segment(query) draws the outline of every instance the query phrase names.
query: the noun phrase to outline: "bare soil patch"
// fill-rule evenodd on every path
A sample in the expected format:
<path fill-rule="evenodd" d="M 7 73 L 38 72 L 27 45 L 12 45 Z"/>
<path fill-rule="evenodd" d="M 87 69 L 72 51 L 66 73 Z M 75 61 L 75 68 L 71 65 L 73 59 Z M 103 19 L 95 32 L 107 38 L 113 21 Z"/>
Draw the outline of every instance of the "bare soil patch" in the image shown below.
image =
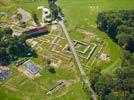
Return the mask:
<path fill-rule="evenodd" d="M 30 13 L 25 10 L 21 8 L 18 8 L 18 13 L 22 15 L 22 21 L 27 22 L 32 18 Z"/>

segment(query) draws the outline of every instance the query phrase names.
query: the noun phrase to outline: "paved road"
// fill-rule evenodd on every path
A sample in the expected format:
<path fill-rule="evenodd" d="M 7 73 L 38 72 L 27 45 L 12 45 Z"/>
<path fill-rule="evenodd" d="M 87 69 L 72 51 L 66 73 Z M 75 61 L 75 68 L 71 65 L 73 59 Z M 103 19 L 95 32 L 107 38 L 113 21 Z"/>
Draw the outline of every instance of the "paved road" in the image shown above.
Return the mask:
<path fill-rule="evenodd" d="M 82 77 L 82 79 L 86 85 L 91 96 L 93 100 L 97 100 L 95 93 L 91 87 L 91 85 L 89 81 L 83 68 L 79 58 L 77 54 L 73 44 L 70 37 L 68 32 L 67 31 L 66 26 L 65 26 L 63 21 L 59 21 L 58 23 L 60 24 L 64 32 L 69 44 L 71 50 L 73 54 L 79 69 Z"/>

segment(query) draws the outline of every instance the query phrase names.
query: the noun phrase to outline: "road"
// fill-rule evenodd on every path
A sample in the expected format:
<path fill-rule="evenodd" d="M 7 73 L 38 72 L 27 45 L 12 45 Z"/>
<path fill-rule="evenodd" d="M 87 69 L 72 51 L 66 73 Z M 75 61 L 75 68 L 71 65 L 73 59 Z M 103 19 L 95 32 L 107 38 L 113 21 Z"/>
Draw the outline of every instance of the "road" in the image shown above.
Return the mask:
<path fill-rule="evenodd" d="M 67 39 L 71 50 L 73 54 L 76 61 L 78 67 L 81 75 L 82 77 L 83 82 L 85 83 L 87 87 L 92 99 L 95 100 L 97 100 L 96 95 L 94 91 L 91 87 L 91 85 L 88 79 L 88 77 L 87 77 L 85 72 L 83 68 L 78 55 L 77 54 L 73 44 L 70 37 L 65 25 L 64 26 L 64 22 L 62 20 L 58 22 L 62 28 L 64 33 L 65 33 L 65 35 Z"/>

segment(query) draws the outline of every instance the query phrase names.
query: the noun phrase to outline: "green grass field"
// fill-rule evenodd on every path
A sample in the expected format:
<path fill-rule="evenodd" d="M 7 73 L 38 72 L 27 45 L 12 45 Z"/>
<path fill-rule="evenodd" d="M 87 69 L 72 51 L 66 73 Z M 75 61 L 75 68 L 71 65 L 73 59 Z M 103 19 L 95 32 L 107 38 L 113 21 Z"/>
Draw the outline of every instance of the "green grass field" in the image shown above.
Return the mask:
<path fill-rule="evenodd" d="M 76 27 L 76 26 L 92 28 L 96 27 L 96 17 L 99 12 L 112 10 L 116 11 L 121 10 L 134 9 L 134 1 L 132 0 L 111 0 L 113 1 L 109 0 L 57 0 L 60 7 L 62 8 L 63 12 L 64 13 L 68 23 L 68 28 L 70 28 L 71 29 Z"/>
<path fill-rule="evenodd" d="M 40 77 L 33 80 L 30 79 L 26 77 L 26 76 L 19 72 L 15 69 L 13 69 L 13 74 L 10 79 L 5 82 L 1 87 L 0 85 L 0 96 L 1 100 L 23 100 L 27 99 L 32 100 L 56 100 L 54 99 L 58 100 L 59 98 L 63 98 L 61 100 L 63 99 L 66 100 L 73 98 L 77 99 L 76 100 L 81 96 L 81 99 L 79 100 L 82 100 L 82 98 L 85 98 L 85 100 L 87 99 L 87 95 L 86 94 L 83 90 L 83 88 L 81 82 L 77 82 L 72 85 L 68 87 L 66 87 L 60 90 L 52 95 L 47 95 L 46 93 L 53 87 L 57 84 L 59 80 L 64 80 L 68 81 L 76 78 L 77 72 L 77 71 L 72 70 L 68 70 L 68 68 L 60 67 L 62 68 L 56 69 L 55 68 L 56 72 L 57 73 L 53 74 L 49 73 L 44 70 L 41 71 L 41 75 Z M 65 95 L 65 99 L 64 98 Z"/>
<path fill-rule="evenodd" d="M 100 61 L 99 63 L 95 64 L 95 66 L 99 66 L 103 68 L 103 73 L 108 73 L 112 72 L 112 70 L 116 69 L 117 66 L 120 66 L 120 62 L 121 62 L 120 58 L 122 50 L 121 50 L 119 46 L 115 43 L 104 33 L 98 30 L 96 26 L 96 19 L 97 15 L 99 12 L 112 10 L 115 11 L 121 10 L 134 9 L 134 0 L 82 0 L 56 0 L 58 1 L 58 5 L 62 8 L 64 15 L 65 13 L 66 24 L 71 37 L 72 38 L 78 40 L 83 40 L 85 36 L 81 33 L 75 31 L 75 28 L 78 27 L 83 28 L 93 33 L 103 40 L 105 41 L 105 45 L 104 50 L 105 52 L 109 53 L 111 60 L 108 62 L 104 62 Z M 78 72 L 76 68 L 76 70 L 69 70 L 69 69 L 65 67 L 57 69 L 56 70 L 57 74 L 51 74 L 47 72 L 41 71 L 41 77 L 38 78 L 34 80 L 29 79 L 24 75 L 13 68 L 13 74 L 10 79 L 0 86 L 0 99 L 3 100 L 56 100 L 88 100 L 87 96 L 83 89 L 81 81 L 74 84 L 69 87 L 62 89 L 56 93 L 52 95 L 46 95 L 47 91 L 52 88 L 56 84 L 58 80 L 63 80 L 61 79 L 68 80 L 75 79 L 76 76 L 80 77 Z M 36 11 L 40 17 L 41 14 L 42 13 L 36 10 L 38 6 L 44 6 L 48 7 L 47 0 L 42 0 L 39 2 L 26 2 L 29 0 L 16 0 L 16 2 L 3 2 L 4 4 L 3 6 L 0 2 L 0 11 L 4 11 L 15 12 L 17 8 L 21 7 L 22 8 L 32 13 L 32 12 Z M 42 60 L 39 56 L 38 58 L 32 58 L 33 61 L 43 66 L 43 64 Z M 1 2 L 4 0 L 0 1 Z"/>
<path fill-rule="evenodd" d="M 30 12 L 31 13 L 36 12 L 40 18 L 41 16 L 41 11 L 37 10 L 38 5 L 39 6 L 43 6 L 48 7 L 48 5 L 47 0 L 42 0 L 33 2 L 30 0 L 16 0 L 15 2 L 11 2 L 5 1 L 2 0 L 2 1 L 0 1 L 0 5 L 1 3 L 2 2 L 3 4 L 5 4 L 0 6 L 0 11 L 5 11 L 15 13 L 17 9 L 18 8 L 22 8 Z"/>
<path fill-rule="evenodd" d="M 76 27 L 84 28 L 84 29 L 88 30 L 88 31 L 93 33 L 105 41 L 106 45 L 104 49 L 106 53 L 107 51 L 112 59 L 108 62 L 99 63 L 97 66 L 101 66 L 105 71 L 102 72 L 108 72 L 120 65 L 120 61 L 121 51 L 120 47 L 109 38 L 106 33 L 104 33 L 98 30 L 96 24 L 96 18 L 99 12 L 107 11 L 111 11 L 128 10 L 134 9 L 134 1 L 132 0 L 96 0 L 58 0 L 58 3 L 61 8 L 62 8 L 64 15 L 65 13 L 65 18 L 67 22 L 67 24 L 66 22 L 69 31 L 72 38 L 78 38 L 82 40 L 83 35 L 76 32 L 74 32 Z M 119 61 L 118 63 L 114 63 L 117 61 Z"/>

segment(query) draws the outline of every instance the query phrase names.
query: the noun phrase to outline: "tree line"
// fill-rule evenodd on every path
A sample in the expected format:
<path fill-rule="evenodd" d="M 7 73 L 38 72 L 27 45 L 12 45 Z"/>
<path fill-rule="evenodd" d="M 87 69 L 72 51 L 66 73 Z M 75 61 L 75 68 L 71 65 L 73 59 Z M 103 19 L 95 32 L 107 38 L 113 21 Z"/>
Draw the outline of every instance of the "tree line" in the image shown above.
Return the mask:
<path fill-rule="evenodd" d="M 114 40 L 122 47 L 125 49 L 129 50 L 130 52 L 134 52 L 134 10 L 125 10 L 127 11 L 111 12 L 113 11 L 109 12 L 104 12 L 99 14 L 97 18 L 97 23 L 98 27 L 100 30 L 105 32 Z"/>
<path fill-rule="evenodd" d="M 99 67 L 93 67 L 90 71 L 89 78 L 90 76 L 91 85 L 93 89 L 94 89 L 98 96 L 99 100 L 134 100 L 134 53 L 132 54 L 128 51 L 124 51 L 124 55 L 123 55 L 124 57 L 122 59 L 122 66 L 116 66 L 118 67 L 113 74 L 109 73 L 111 74 L 105 73 L 107 74 L 103 74 L 101 73 L 101 69 L 100 65 Z"/>
<path fill-rule="evenodd" d="M 56 1 L 58 0 L 48 0 L 49 7 L 51 11 L 53 19 L 53 20 L 57 19 L 58 15 L 61 14 L 59 15 L 64 16 L 63 12 L 62 14 L 62 9 L 58 6 L 56 5 Z"/>
<path fill-rule="evenodd" d="M 10 63 L 11 61 L 16 60 L 20 57 L 23 57 L 27 55 L 27 53 L 32 51 L 30 47 L 30 45 L 29 47 L 26 43 L 26 37 L 24 35 L 18 36 L 14 36 L 13 34 L 13 30 L 11 28 L 7 27 L 8 28 L 0 28 L 0 65 L 6 65 Z"/>
<path fill-rule="evenodd" d="M 102 74 L 101 71 L 101 67 L 97 67 L 93 68 L 90 70 L 90 74 L 89 76 L 91 81 L 91 85 L 97 94 L 100 100 L 134 100 L 134 51 L 134 11 L 132 10 L 128 11 L 111 12 L 103 12 L 99 14 L 97 18 L 97 22 L 98 28 L 102 31 L 106 32 L 109 36 L 123 48 L 122 64 L 118 66 L 116 67 L 118 67 L 112 75 L 110 74 Z"/>

